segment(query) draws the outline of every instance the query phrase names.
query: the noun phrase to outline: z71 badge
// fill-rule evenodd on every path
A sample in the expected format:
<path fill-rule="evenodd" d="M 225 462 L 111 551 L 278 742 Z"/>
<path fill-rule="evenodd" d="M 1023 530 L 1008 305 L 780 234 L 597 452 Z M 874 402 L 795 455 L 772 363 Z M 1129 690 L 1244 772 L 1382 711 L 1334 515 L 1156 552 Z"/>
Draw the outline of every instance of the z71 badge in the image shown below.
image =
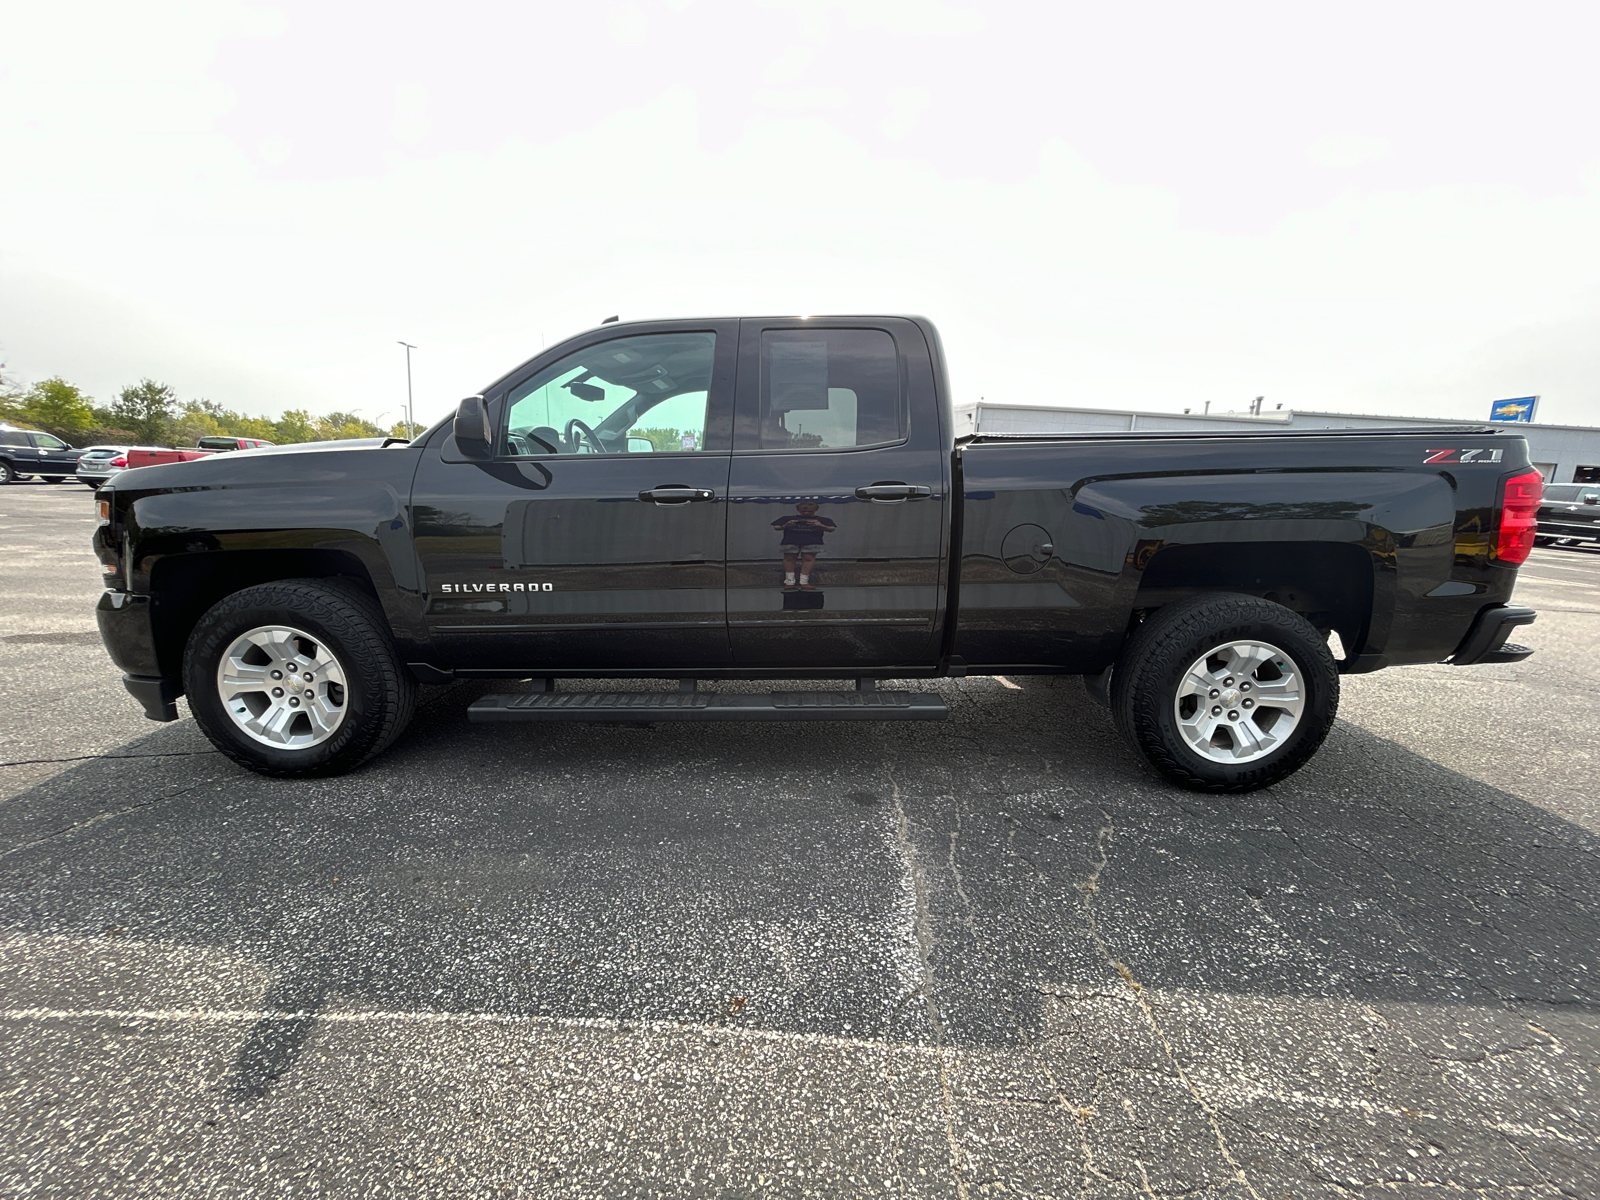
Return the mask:
<path fill-rule="evenodd" d="M 1429 449 L 1425 451 L 1427 457 L 1423 460 L 1424 464 L 1479 463 L 1498 463 L 1502 461 L 1503 448 L 1474 448 L 1452 449 Z"/>

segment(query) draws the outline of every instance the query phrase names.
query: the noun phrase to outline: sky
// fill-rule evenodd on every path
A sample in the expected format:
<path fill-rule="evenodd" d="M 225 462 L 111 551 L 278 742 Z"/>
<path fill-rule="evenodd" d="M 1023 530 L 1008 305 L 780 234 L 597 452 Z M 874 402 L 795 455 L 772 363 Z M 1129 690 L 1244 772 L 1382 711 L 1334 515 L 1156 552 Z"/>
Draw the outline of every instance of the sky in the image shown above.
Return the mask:
<path fill-rule="evenodd" d="M 399 420 L 407 389 L 401 339 L 415 343 L 416 417 L 428 423 L 525 358 L 605 317 L 910 312 L 932 317 L 944 336 L 956 402 L 1237 410 L 1264 394 L 1267 407 L 1484 419 L 1493 398 L 1541 394 L 1540 421 L 1600 425 L 1600 6 L 1576 3 L 941 3 L 937 0 L 674 0 L 568 3 L 12 3 L 0 66 L 0 360 L 24 383 L 60 374 L 104 401 L 143 376 L 250 413 L 349 410 L 386 425 Z"/>

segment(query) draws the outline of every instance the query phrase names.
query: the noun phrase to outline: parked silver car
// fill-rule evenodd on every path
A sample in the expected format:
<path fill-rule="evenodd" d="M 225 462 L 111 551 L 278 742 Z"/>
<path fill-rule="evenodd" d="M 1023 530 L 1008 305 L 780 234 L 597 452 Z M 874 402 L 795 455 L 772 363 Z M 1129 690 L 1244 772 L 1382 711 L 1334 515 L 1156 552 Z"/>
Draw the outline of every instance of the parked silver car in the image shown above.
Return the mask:
<path fill-rule="evenodd" d="M 76 472 L 77 479 L 91 488 L 98 488 L 113 476 L 127 469 L 127 453 L 133 447 L 125 446 L 96 445 L 85 449 L 78 461 Z"/>

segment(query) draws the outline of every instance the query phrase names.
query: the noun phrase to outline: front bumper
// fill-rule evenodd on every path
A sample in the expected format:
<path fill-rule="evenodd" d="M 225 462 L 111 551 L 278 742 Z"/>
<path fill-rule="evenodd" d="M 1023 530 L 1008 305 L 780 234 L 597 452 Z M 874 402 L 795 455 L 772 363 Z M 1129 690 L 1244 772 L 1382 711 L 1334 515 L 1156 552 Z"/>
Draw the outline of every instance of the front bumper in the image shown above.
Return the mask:
<path fill-rule="evenodd" d="M 102 595 L 96 607 L 96 618 L 102 640 L 113 662 L 124 671 L 140 676 L 160 676 L 162 672 L 158 659 L 153 623 L 151 597 L 118 590 L 106 590 Z"/>
<path fill-rule="evenodd" d="M 177 691 L 171 680 L 159 677 L 138 676 L 124 673 L 123 680 L 125 688 L 143 706 L 146 717 L 154 721 L 169 722 L 179 719 L 175 702 Z"/>
<path fill-rule="evenodd" d="M 146 716 L 153 720 L 168 721 L 178 719 L 174 700 L 182 691 L 179 680 L 163 675 L 154 634 L 150 597 L 116 590 L 108 590 L 102 594 L 95 612 L 102 640 L 113 662 L 124 671 L 124 686 L 143 706 Z"/>
<path fill-rule="evenodd" d="M 1518 626 L 1533 623 L 1536 619 L 1535 611 L 1525 607 L 1506 605 L 1495 605 L 1484 609 L 1479 615 L 1463 641 L 1450 661 L 1455 665 L 1516 662 L 1528 658 L 1534 651 L 1527 647 L 1507 643 L 1508 634 Z"/>

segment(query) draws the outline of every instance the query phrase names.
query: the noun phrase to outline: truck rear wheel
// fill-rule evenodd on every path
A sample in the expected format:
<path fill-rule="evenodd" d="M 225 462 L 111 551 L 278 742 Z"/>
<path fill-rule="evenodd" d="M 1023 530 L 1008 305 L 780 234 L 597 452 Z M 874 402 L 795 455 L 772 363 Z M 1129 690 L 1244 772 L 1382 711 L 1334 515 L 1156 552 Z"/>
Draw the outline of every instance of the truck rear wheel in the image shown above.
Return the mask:
<path fill-rule="evenodd" d="M 327 776 L 351 770 L 387 747 L 410 721 L 416 685 L 400 660 L 377 602 L 358 587 L 340 580 L 302 579 L 258 585 L 225 597 L 203 615 L 189 636 L 184 658 L 184 684 L 196 721 L 214 745 L 236 762 L 262 774 L 283 777 Z"/>
<path fill-rule="evenodd" d="M 1324 640 L 1307 620 L 1279 605 L 1248 595 L 1224 594 L 1196 597 L 1161 609 L 1131 634 L 1111 678 L 1112 711 L 1119 728 L 1144 759 L 1167 779 L 1194 790 L 1222 793 L 1246 792 L 1276 783 L 1304 765 L 1320 747 L 1336 715 L 1339 685 L 1336 663 Z"/>

